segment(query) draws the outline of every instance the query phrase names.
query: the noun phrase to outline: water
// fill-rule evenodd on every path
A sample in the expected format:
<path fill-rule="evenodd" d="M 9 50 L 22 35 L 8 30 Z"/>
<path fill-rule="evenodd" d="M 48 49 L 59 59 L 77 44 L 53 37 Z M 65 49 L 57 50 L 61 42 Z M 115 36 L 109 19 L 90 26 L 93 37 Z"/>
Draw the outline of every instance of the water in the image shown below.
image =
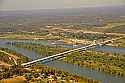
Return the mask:
<path fill-rule="evenodd" d="M 72 45 L 67 45 L 62 41 L 46 40 L 0 40 L 0 44 L 6 44 L 8 42 L 23 42 L 28 44 L 32 43 L 33 44 L 39 44 L 43 45 L 56 46 L 60 46 L 66 48 L 77 48 L 85 46 L 83 45 L 74 46 Z M 125 54 L 125 48 L 117 48 L 109 46 L 103 46 L 94 48 L 96 50 L 103 51 L 116 53 Z M 54 45 L 51 43 L 56 43 Z"/>
<path fill-rule="evenodd" d="M 78 65 L 68 64 L 64 62 L 56 61 L 52 61 L 54 62 L 47 63 L 45 63 L 49 66 L 57 68 L 62 70 L 65 71 L 69 72 L 76 75 L 82 76 L 85 77 L 83 76 L 90 78 L 98 80 L 103 82 L 104 83 L 110 83 L 108 82 L 113 83 L 125 83 L 125 78 L 122 78 L 114 77 L 108 74 L 101 72 L 95 71 L 97 70 L 92 70 L 88 68 L 84 67 L 79 67 Z"/>
<path fill-rule="evenodd" d="M 96 47 L 95 50 L 103 51 L 110 52 L 114 53 L 125 54 L 125 48 L 117 48 L 109 46 L 105 46 L 101 47 Z"/>
<path fill-rule="evenodd" d="M 121 78 L 115 77 L 103 72 L 99 72 L 95 70 L 92 70 L 88 68 L 84 67 L 80 67 L 77 65 L 70 64 L 60 61 L 52 61 L 54 62 L 44 63 L 45 64 L 49 66 L 57 68 L 61 70 L 69 72 L 73 74 L 80 75 L 78 76 L 82 76 L 85 77 L 83 76 L 90 78 L 102 81 L 104 83 L 125 83 L 125 78 Z M 8 45 L 5 43 L 9 41 L 1 40 L 0 40 L 0 47 L 8 48 L 24 55 L 34 60 L 40 58 L 41 58 L 39 54 L 35 53 L 34 51 L 30 51 L 25 49 L 19 48 L 17 48 L 13 46 Z M 105 46 L 103 47 L 98 47 L 95 49 L 99 50 L 106 51 L 110 51 L 110 50 L 114 52 L 116 52 L 116 51 L 120 52 L 119 51 L 121 52 L 122 50 L 124 54 L 125 53 L 125 49 L 124 48 L 120 49 L 122 48 L 119 49 L 118 47 L 118 50 L 116 48 L 115 51 L 112 50 L 115 48 Z M 37 43 L 38 43 L 46 45 L 51 45 L 52 47 L 51 43 L 48 43 L 44 41 L 45 42 L 39 41 L 35 42 Z M 74 46 L 69 45 L 61 45 L 65 47 L 66 46 L 67 48 L 71 47 L 70 48 Z M 27 42 L 26 40 L 25 42 Z M 32 41 L 34 42 L 36 41 Z M 29 43 L 29 40 L 28 41 Z M 76 47 L 77 49 L 77 46 Z M 103 49 L 104 47 L 104 50 Z"/>

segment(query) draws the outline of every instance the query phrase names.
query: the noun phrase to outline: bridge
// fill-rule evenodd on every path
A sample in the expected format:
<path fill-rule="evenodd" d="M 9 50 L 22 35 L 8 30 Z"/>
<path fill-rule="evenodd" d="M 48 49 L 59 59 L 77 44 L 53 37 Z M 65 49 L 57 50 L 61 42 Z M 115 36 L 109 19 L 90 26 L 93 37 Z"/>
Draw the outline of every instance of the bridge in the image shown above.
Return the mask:
<path fill-rule="evenodd" d="M 82 47 L 71 50 L 67 51 L 57 54 L 46 57 L 39 59 L 29 62 L 21 64 L 23 66 L 31 65 L 32 64 L 42 61 L 44 61 L 55 58 L 56 56 L 56 58 L 60 57 L 64 57 L 65 54 L 68 54 L 75 51 L 84 50 L 94 47 L 98 45 L 102 46 L 103 45 L 107 44 L 112 43 L 112 42 L 122 38 L 124 37 L 118 37 L 120 38 L 110 39 L 112 40 L 107 40 L 103 42 L 97 43 L 95 43 Z"/>

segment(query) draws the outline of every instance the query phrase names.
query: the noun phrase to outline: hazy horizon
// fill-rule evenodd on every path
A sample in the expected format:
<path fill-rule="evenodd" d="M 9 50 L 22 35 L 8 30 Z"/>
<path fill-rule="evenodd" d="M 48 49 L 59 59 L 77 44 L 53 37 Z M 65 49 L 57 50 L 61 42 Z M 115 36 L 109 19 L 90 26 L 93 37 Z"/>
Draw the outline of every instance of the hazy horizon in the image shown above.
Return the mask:
<path fill-rule="evenodd" d="M 96 0 L 92 0 L 94 1 L 88 0 L 50 0 L 52 1 L 48 0 L 36 0 L 38 1 L 34 0 L 0 0 L 0 10 L 25 10 L 40 9 L 58 9 L 62 8 L 60 9 L 65 8 L 73 8 L 88 7 L 95 7 L 100 6 L 98 7 L 103 6 L 114 6 L 125 5 L 125 1 L 123 0 L 102 0 L 104 1 Z"/>

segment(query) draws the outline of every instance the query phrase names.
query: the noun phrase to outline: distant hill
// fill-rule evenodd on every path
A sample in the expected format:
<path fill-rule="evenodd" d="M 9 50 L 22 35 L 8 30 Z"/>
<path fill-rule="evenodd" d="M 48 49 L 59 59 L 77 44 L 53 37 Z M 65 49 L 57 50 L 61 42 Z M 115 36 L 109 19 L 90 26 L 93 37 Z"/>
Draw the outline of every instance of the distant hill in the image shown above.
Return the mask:
<path fill-rule="evenodd" d="M 109 21 L 110 23 L 117 22 L 115 23 L 120 22 L 125 19 L 120 17 L 121 16 L 125 16 L 125 6 L 109 6 L 105 7 L 93 7 L 75 8 L 57 9 L 46 9 L 34 10 L 30 10 L 12 11 L 0 11 L 0 32 L 12 32 L 27 31 L 31 31 L 35 29 L 35 30 L 39 31 L 39 29 L 44 27 L 46 25 L 59 23 L 66 24 L 64 23 L 75 24 L 80 24 L 80 26 L 84 27 L 88 26 L 92 27 L 95 26 L 99 27 L 101 26 L 105 26 Z"/>
<path fill-rule="evenodd" d="M 34 10 L 28 10 L 14 11 L 0 11 L 0 16 L 7 16 L 22 15 L 40 15 L 49 16 L 53 15 L 60 16 L 67 16 L 71 15 L 69 16 L 76 15 L 84 15 L 86 16 L 91 15 L 95 16 L 93 15 L 110 15 L 114 16 L 121 15 L 125 15 L 125 6 L 105 6 L 103 7 L 90 7 L 76 8 L 72 8 L 58 9 L 48 9 Z"/>

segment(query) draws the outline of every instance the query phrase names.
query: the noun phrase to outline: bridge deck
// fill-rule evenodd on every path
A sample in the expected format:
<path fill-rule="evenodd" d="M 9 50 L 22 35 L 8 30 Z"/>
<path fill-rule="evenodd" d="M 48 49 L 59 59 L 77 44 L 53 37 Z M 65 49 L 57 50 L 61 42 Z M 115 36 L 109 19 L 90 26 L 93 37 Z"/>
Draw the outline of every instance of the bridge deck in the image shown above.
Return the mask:
<path fill-rule="evenodd" d="M 81 49 L 87 50 L 85 49 L 89 48 L 99 45 L 103 45 L 107 43 L 109 43 L 109 41 L 114 41 L 122 38 L 124 37 L 120 37 L 118 38 L 109 40 L 99 43 L 94 44 L 96 43 L 92 44 L 90 44 L 90 45 L 78 48 L 64 52 L 50 56 L 43 58 L 39 59 L 29 62 L 21 64 L 23 66 L 29 65 L 37 62 L 42 61 L 56 57 L 62 55 L 70 53 L 74 51 L 83 50 Z"/>

